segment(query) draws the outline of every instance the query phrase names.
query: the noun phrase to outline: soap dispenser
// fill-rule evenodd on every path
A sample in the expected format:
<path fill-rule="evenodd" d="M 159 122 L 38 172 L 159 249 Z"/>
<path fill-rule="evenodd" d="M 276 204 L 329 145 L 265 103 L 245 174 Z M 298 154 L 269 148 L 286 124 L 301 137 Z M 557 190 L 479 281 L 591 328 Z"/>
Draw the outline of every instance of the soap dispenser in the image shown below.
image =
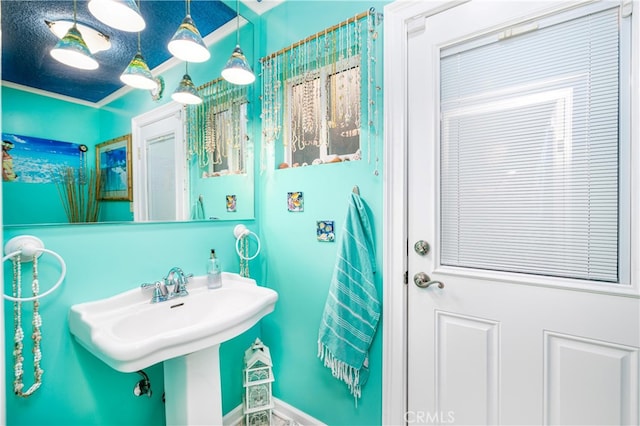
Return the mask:
<path fill-rule="evenodd" d="M 221 275 L 222 271 L 220 261 L 216 256 L 215 249 L 211 249 L 210 257 L 208 261 L 207 270 L 207 288 L 212 289 L 220 288 L 222 285 L 222 280 Z"/>

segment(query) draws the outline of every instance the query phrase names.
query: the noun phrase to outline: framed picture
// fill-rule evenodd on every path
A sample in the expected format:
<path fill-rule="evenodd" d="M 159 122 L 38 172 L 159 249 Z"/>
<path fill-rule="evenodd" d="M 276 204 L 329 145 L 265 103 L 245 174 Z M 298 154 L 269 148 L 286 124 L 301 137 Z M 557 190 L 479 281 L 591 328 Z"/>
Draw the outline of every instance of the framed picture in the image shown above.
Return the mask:
<path fill-rule="evenodd" d="M 100 172 L 101 183 L 100 200 L 123 200 L 132 201 L 132 179 L 131 156 L 131 134 L 121 136 L 96 145 L 96 167 Z"/>

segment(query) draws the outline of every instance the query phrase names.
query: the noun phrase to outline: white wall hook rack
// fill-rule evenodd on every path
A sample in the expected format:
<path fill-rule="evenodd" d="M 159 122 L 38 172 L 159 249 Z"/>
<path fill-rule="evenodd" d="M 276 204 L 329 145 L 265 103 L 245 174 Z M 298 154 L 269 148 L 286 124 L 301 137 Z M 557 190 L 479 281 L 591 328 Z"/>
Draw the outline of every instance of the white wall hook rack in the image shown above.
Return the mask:
<path fill-rule="evenodd" d="M 33 261 L 34 257 L 38 257 L 42 254 L 44 247 L 44 243 L 37 237 L 29 235 L 22 235 L 11 238 L 5 245 L 4 252 L 9 258 L 19 253 L 21 256 L 21 260 L 25 262 L 29 262 Z"/>
<path fill-rule="evenodd" d="M 54 285 L 48 290 L 36 296 L 23 298 L 18 298 L 2 294 L 5 299 L 16 302 L 22 302 L 33 301 L 44 297 L 55 291 L 63 281 L 66 275 L 66 264 L 63 258 L 57 253 L 44 247 L 44 243 L 37 237 L 29 235 L 21 235 L 12 238 L 6 243 L 4 249 L 5 255 L 2 259 L 3 262 L 16 256 L 20 255 L 20 262 L 32 262 L 44 253 L 50 254 L 58 260 L 61 266 L 61 275 Z"/>
<path fill-rule="evenodd" d="M 234 235 L 236 239 L 236 251 L 239 257 L 244 260 L 251 260 L 255 259 L 258 255 L 260 251 L 261 247 L 261 243 L 259 238 L 257 234 L 249 230 L 244 224 L 239 224 L 234 227 Z M 257 248 L 255 254 L 252 256 L 245 256 L 242 252 L 240 245 L 244 237 L 248 238 L 251 234 L 255 237 L 257 244 Z"/>

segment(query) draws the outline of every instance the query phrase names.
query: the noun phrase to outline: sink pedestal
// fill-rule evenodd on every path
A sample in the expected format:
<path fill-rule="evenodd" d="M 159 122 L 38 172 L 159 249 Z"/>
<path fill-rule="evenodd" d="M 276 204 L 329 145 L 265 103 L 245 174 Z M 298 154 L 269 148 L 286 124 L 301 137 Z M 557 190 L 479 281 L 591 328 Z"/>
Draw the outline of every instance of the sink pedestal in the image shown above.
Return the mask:
<path fill-rule="evenodd" d="M 222 425 L 222 412 L 219 355 L 219 344 L 195 352 L 174 358 L 164 360 L 165 403 L 166 425 Z"/>

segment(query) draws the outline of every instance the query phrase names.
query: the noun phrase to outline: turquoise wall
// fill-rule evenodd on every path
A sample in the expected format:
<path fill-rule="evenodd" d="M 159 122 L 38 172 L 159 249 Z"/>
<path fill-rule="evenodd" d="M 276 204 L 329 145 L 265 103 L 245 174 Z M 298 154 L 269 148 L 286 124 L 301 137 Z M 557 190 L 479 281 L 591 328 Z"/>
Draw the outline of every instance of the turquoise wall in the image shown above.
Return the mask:
<path fill-rule="evenodd" d="M 151 379 L 153 394 L 151 398 L 133 396 L 132 389 L 140 377 L 134 373 L 120 373 L 110 368 L 75 342 L 68 330 L 67 315 L 70 305 L 105 297 L 134 288 L 145 282 L 162 278 L 173 265 L 198 275 L 205 274 L 206 261 L 210 248 L 216 248 L 224 270 L 237 272 L 239 267 L 234 251 L 233 222 L 195 222 L 166 224 L 140 224 L 60 225 L 4 228 L 5 240 L 17 235 L 34 235 L 42 239 L 48 248 L 58 253 L 66 260 L 68 271 L 65 281 L 57 291 L 43 299 L 40 305 L 42 320 L 42 352 L 43 386 L 26 400 L 13 395 L 13 345 L 10 337 L 5 338 L 6 364 L 7 424 L 14 425 L 151 425 L 164 424 L 163 387 L 163 370 L 160 364 L 146 370 Z M 223 412 L 228 412 L 241 403 L 242 387 L 241 378 L 243 353 L 260 331 L 257 327 L 221 346 L 221 368 L 223 392 Z M 22 312 L 25 335 L 25 389 L 33 383 L 30 336 L 31 303 L 24 303 Z M 44 254 L 39 263 L 41 289 L 47 289 L 59 276 L 59 267 L 52 257 Z M 5 301 L 5 334 L 13 337 L 12 304 Z M 12 278 L 8 261 L 5 267 L 5 292 L 10 293 Z M 31 275 L 28 264 L 23 270 L 24 288 L 28 288 L 28 280 Z M 244 222 L 253 229 L 254 223 Z M 260 280 L 259 272 L 252 275 Z"/>
<path fill-rule="evenodd" d="M 364 128 L 361 140 L 364 160 L 278 170 L 269 168 L 258 177 L 258 216 L 262 240 L 266 242 L 262 259 L 266 284 L 279 292 L 280 297 L 276 311 L 262 322 L 263 340 L 269 344 L 275 360 L 274 394 L 279 398 L 329 425 L 375 425 L 381 423 L 382 387 L 382 339 L 380 323 L 370 354 L 371 377 L 364 387 L 357 408 L 345 384 L 333 378 L 330 372 L 317 357 L 317 341 L 318 331 L 336 257 L 337 243 L 318 242 L 316 236 L 316 220 L 334 220 L 338 239 L 346 215 L 349 195 L 354 185 L 359 185 L 361 195 L 372 211 L 377 249 L 376 257 L 378 269 L 376 283 L 380 298 L 382 293 L 382 171 L 380 162 L 377 176 L 374 159 L 382 154 L 381 136 L 376 142 Z M 260 47 L 263 55 L 277 51 L 299 40 L 374 7 L 382 13 L 383 3 L 352 1 L 289 1 L 265 14 L 262 21 Z M 302 191 L 304 195 L 304 212 L 294 213 L 288 211 L 286 202 L 287 192 Z M 378 79 L 382 85 L 382 28 L 378 27 Z M 382 118 L 382 94 L 378 93 L 378 118 Z M 363 75 L 363 91 L 367 81 Z M 366 160 L 371 150 L 371 162 Z"/>
<path fill-rule="evenodd" d="M 258 333 L 271 349 L 275 378 L 273 392 L 276 397 L 330 425 L 375 425 L 381 423 L 382 383 L 382 339 L 380 323 L 370 354 L 371 376 L 357 407 L 344 384 L 336 380 L 317 357 L 317 333 L 336 256 L 337 243 L 319 243 L 316 238 L 316 220 L 334 220 L 338 234 L 346 214 L 348 196 L 355 184 L 373 213 L 378 267 L 376 286 L 382 295 L 382 163 L 368 162 L 367 150 L 371 150 L 371 158 L 381 157 L 382 94 L 378 93 L 379 121 L 377 142 L 363 132 L 363 160 L 342 163 L 281 170 L 261 170 L 260 159 L 259 80 L 251 88 L 250 130 L 255 144 L 256 221 L 244 221 L 249 228 L 258 232 L 263 242 L 262 254 L 251 264 L 251 274 L 262 284 L 277 290 L 280 297 L 275 311 L 264 319 L 260 326 L 222 346 L 223 412 L 228 412 L 241 403 L 242 387 L 240 377 L 243 351 Z M 115 294 L 164 275 L 170 267 L 176 265 L 196 274 L 204 273 L 206 254 L 214 246 L 226 270 L 238 271 L 232 230 L 237 222 L 195 222 L 189 223 L 66 225 L 4 227 L 4 241 L 18 234 L 36 235 L 66 259 L 69 271 L 63 287 L 42 302 L 44 386 L 30 399 L 15 398 L 12 389 L 12 311 L 10 303 L 5 302 L 5 348 L 7 356 L 7 423 L 12 425 L 161 424 L 165 421 L 161 399 L 163 382 L 161 365 L 148 369 L 154 391 L 153 398 L 136 398 L 131 391 L 139 376 L 115 372 L 79 346 L 69 335 L 66 317 L 70 305 Z M 259 75 L 259 58 L 373 7 L 381 12 L 385 3 L 354 1 L 287 1 L 258 18 L 242 5 L 241 13 L 252 20 L 253 26 L 244 30 L 241 44 Z M 130 132 L 130 118 L 164 103 L 183 71 L 177 67 L 164 74 L 167 85 L 164 101 L 153 102 L 147 92 L 135 91 L 98 110 L 99 132 L 95 141 L 102 141 Z M 217 77 L 235 42 L 235 37 L 227 37 L 211 49 L 214 59 L 205 64 L 191 64 L 189 70 L 196 85 Z M 287 212 L 286 195 L 293 191 L 303 191 L 305 199 L 304 213 Z M 41 283 L 56 280 L 57 267 L 44 255 L 41 262 Z M 382 27 L 377 40 L 379 52 L 378 77 L 382 83 Z M 5 292 L 10 291 L 9 267 L 5 265 Z M 25 383 L 29 386 L 31 377 L 28 364 L 25 368 Z M 25 319 L 30 317 L 29 304 L 24 304 Z M 55 106 L 61 111 L 75 106 Z"/>
<path fill-rule="evenodd" d="M 87 162 L 91 165 L 95 163 L 94 147 L 100 140 L 100 110 L 92 107 L 75 104 L 3 86 L 2 91 L 2 132 L 87 145 L 89 148 Z M 67 219 L 55 184 L 35 184 L 19 182 L 4 182 L 3 187 L 3 219 L 5 225 L 32 223 L 66 223 Z"/>

